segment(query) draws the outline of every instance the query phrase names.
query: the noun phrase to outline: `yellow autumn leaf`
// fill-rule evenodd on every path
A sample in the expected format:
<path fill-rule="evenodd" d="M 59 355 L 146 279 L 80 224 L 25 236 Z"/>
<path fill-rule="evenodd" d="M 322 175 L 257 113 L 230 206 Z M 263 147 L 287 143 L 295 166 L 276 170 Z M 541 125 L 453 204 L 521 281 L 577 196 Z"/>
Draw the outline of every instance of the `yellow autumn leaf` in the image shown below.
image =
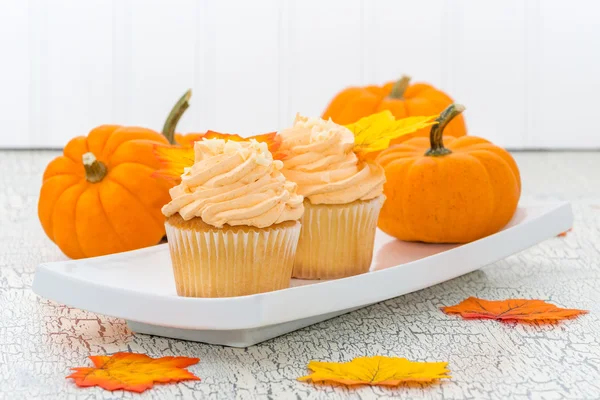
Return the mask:
<path fill-rule="evenodd" d="M 396 120 L 393 115 L 389 110 L 385 111 L 365 117 L 354 123 L 345 126 L 355 135 L 355 143 L 354 150 L 359 156 L 369 153 L 383 150 L 389 147 L 390 141 L 397 138 L 417 131 L 420 129 L 433 125 L 438 115 L 409 117 Z"/>
<path fill-rule="evenodd" d="M 446 362 L 415 362 L 404 358 L 377 356 L 371 357 L 359 357 L 345 363 L 310 361 L 307 367 L 313 372 L 309 375 L 298 378 L 299 381 L 311 381 L 315 383 L 338 383 L 346 385 L 367 385 L 396 386 L 404 382 L 430 382 L 444 378 L 450 378 Z"/>

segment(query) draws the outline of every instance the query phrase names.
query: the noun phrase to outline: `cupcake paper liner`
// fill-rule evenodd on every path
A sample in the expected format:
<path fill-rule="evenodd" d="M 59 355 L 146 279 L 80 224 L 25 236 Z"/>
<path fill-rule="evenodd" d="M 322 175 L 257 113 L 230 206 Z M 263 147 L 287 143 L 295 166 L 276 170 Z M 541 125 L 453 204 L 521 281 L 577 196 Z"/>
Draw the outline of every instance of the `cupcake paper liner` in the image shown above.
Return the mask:
<path fill-rule="evenodd" d="M 302 226 L 292 274 L 294 278 L 307 279 L 332 279 L 356 275 L 369 271 L 372 260 L 373 249 L 378 217 L 381 208 L 385 197 L 380 196 L 374 199 L 366 201 L 356 201 L 352 203 L 343 205 L 314 205 L 305 199 L 305 213 L 301 220 Z"/>
<path fill-rule="evenodd" d="M 166 230 L 171 254 L 176 285 L 178 295 L 189 297 L 227 297 L 248 295 L 282 289 L 289 287 L 294 257 L 300 232 L 300 223 L 282 224 L 262 229 L 249 227 L 239 228 L 226 227 L 222 229 L 212 228 L 204 230 L 188 229 L 184 226 L 174 226 L 167 221 Z"/>

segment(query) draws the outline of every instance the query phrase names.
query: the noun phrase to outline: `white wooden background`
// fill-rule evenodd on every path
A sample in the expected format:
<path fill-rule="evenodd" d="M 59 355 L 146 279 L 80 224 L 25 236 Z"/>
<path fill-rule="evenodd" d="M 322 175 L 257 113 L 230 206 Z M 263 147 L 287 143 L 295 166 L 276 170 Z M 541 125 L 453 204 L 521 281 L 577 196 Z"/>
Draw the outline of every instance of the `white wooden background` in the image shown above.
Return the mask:
<path fill-rule="evenodd" d="M 249 134 L 277 129 L 290 124 L 296 111 L 311 115 L 319 115 L 335 92 L 347 85 L 385 82 L 405 73 L 438 86 L 468 107 L 466 115 L 470 133 L 483 136 L 509 148 L 600 148 L 600 136 L 595 125 L 600 104 L 597 99 L 600 88 L 600 2 L 589 0 L 505 0 L 499 3 L 476 0 L 160 0 L 0 0 L 0 147 L 17 148 L 40 147 L 61 147 L 73 136 L 87 133 L 93 126 L 104 123 L 135 124 L 159 129 L 172 103 L 190 86 L 194 91 L 192 107 L 179 126 L 183 132 L 211 129 Z"/>

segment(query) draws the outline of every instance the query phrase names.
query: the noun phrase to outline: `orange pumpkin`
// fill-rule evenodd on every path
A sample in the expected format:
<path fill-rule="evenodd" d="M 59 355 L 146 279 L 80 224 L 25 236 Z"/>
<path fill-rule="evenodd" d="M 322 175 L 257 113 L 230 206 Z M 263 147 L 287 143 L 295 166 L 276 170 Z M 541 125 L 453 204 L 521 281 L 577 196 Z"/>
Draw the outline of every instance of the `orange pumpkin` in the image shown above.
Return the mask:
<path fill-rule="evenodd" d="M 385 170 L 387 181 L 383 189 L 387 199 L 381 211 L 378 225 L 385 232 L 401 240 L 435 243 L 467 243 L 497 232 L 509 222 L 515 212 L 521 191 L 520 174 L 515 161 L 507 151 L 481 138 L 470 136 L 459 137 L 443 136 L 443 132 L 450 121 L 465 109 L 462 105 L 450 105 L 437 120 L 437 124 L 432 126 L 429 139 L 421 137 L 414 138 L 385 150 L 376 158 Z"/>
<path fill-rule="evenodd" d="M 64 149 L 64 154 L 51 161 L 45 171 L 38 206 L 38 215 L 46 233 L 66 255 L 72 258 L 90 257 L 132 250 L 157 244 L 165 234 L 164 221 L 160 208 L 169 201 L 169 182 L 151 177 L 152 173 L 159 168 L 159 163 L 153 153 L 153 144 L 168 144 L 167 140 L 157 132 L 144 128 L 103 125 L 92 130 L 87 137 L 77 137 L 71 140 Z"/>
<path fill-rule="evenodd" d="M 396 82 L 389 82 L 382 86 L 351 87 L 342 91 L 334 98 L 325 111 L 322 117 L 326 119 L 330 118 L 335 122 L 342 125 L 347 125 L 355 122 L 362 118 L 384 110 L 390 110 L 397 119 L 412 116 L 423 116 L 439 114 L 454 101 L 443 92 L 428 84 L 420 83 L 410 85 L 410 77 L 404 76 Z M 446 127 L 446 134 L 457 137 L 467 135 L 464 118 L 460 114 Z M 430 129 L 422 129 L 412 134 L 406 135 L 394 140 L 392 144 L 401 143 L 413 137 L 428 137 Z"/>

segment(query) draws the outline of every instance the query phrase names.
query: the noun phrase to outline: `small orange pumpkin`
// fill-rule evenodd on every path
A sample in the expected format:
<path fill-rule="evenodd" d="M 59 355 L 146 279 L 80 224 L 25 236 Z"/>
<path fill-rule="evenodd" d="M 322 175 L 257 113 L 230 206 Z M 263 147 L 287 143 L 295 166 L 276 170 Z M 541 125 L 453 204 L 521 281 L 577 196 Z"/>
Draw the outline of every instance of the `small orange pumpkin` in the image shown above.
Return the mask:
<path fill-rule="evenodd" d="M 44 172 L 38 207 L 38 215 L 45 232 L 67 256 L 76 259 L 127 251 L 157 244 L 165 234 L 164 219 L 160 208 L 169 201 L 169 182 L 151 177 L 152 173 L 159 168 L 159 163 L 153 153 L 153 144 L 168 144 L 167 140 L 157 132 L 145 128 L 102 125 L 92 130 L 87 137 L 82 136 L 72 139 L 64 149 L 64 154 L 51 161 Z"/>
<path fill-rule="evenodd" d="M 465 109 L 460 105 L 451 105 L 437 118 L 437 124 L 432 126 L 429 139 L 421 137 L 414 138 L 385 150 L 376 159 L 384 168 L 387 179 L 383 189 L 387 199 L 381 211 L 378 224 L 383 231 L 401 240 L 435 243 L 463 243 L 470 242 L 497 232 L 509 222 L 515 212 L 521 191 L 520 174 L 516 163 L 508 152 L 481 138 L 470 136 L 459 137 L 443 136 L 443 132 L 450 121 Z"/>
<path fill-rule="evenodd" d="M 389 82 L 382 86 L 351 87 L 342 91 L 334 98 L 325 111 L 322 117 L 326 119 L 330 118 L 335 122 L 342 125 L 347 125 L 355 122 L 362 118 L 384 110 L 390 110 L 397 119 L 413 116 L 423 116 L 439 114 L 454 101 L 446 94 L 430 85 L 422 83 L 410 85 L 410 77 L 404 76 L 396 82 Z M 446 127 L 446 134 L 457 137 L 467 135 L 464 118 L 460 114 Z M 406 135 L 394 140 L 392 144 L 401 143 L 413 137 L 429 137 L 429 129 L 422 129 L 412 134 Z"/>

